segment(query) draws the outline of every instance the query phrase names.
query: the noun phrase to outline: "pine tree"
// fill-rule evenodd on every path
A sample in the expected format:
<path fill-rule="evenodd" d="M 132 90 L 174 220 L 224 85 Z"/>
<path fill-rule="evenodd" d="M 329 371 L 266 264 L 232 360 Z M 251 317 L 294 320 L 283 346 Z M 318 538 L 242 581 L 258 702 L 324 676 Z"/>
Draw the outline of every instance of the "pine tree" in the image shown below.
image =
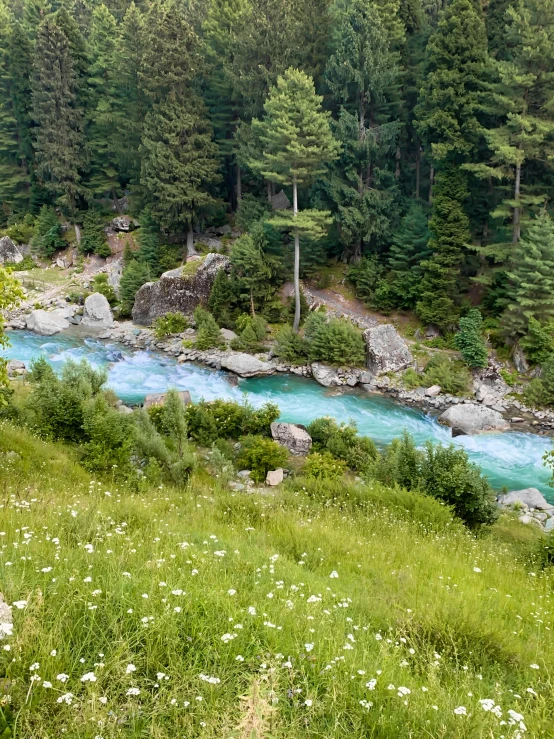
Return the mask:
<path fill-rule="evenodd" d="M 193 223 L 216 201 L 210 190 L 220 179 L 219 171 L 218 148 L 213 139 L 212 131 L 206 110 L 201 101 L 190 93 L 186 101 L 171 99 L 156 105 L 146 117 L 141 148 L 142 157 L 141 183 L 145 190 L 147 199 L 162 228 L 175 231 L 187 229 L 187 254 L 195 254 L 193 238 Z"/>
<path fill-rule="evenodd" d="M 151 277 L 148 265 L 142 262 L 132 259 L 123 270 L 119 288 L 120 308 L 121 315 L 126 316 L 132 315 L 131 314 L 137 292 L 143 284 L 150 281 Z"/>
<path fill-rule="evenodd" d="M 89 105 L 90 111 L 87 138 L 90 154 L 90 169 L 89 182 L 92 193 L 100 195 L 110 192 L 117 203 L 117 191 L 119 187 L 119 181 L 114 144 L 115 137 L 114 118 L 114 89 L 115 85 L 114 70 L 117 46 L 117 28 L 115 19 L 105 5 L 100 5 L 93 10 L 90 39 L 91 63 L 89 71 Z"/>
<path fill-rule="evenodd" d="M 38 216 L 35 227 L 35 235 L 32 241 L 32 246 L 40 255 L 48 258 L 57 250 L 67 245 L 62 236 L 62 230 L 57 216 L 53 208 L 44 205 L 41 209 Z"/>
<path fill-rule="evenodd" d="M 300 233 L 316 236 L 323 233 L 330 216 L 322 211 L 298 211 L 298 187 L 306 184 L 324 171 L 325 164 L 335 159 L 338 153 L 338 146 L 331 133 L 328 116 L 321 108 L 322 97 L 316 95 L 313 82 L 307 75 L 297 69 L 288 69 L 271 90 L 264 107 L 265 115 L 263 121 L 253 121 L 253 127 L 262 144 L 263 152 L 260 160 L 251 162 L 251 167 L 258 170 L 267 179 L 285 185 L 293 185 L 293 216 L 281 215 L 273 219 L 274 224 L 293 230 L 295 245 L 294 274 L 295 292 L 295 309 L 294 330 L 298 330 L 300 323 L 300 293 L 299 276 L 300 254 Z"/>
<path fill-rule="evenodd" d="M 138 259 L 148 265 L 152 274 L 157 276 L 160 272 L 160 246 L 159 229 L 149 210 L 142 211 L 140 220 L 141 226 L 139 233 L 139 246 Z"/>
<path fill-rule="evenodd" d="M 461 318 L 459 324 L 459 331 L 455 337 L 455 343 L 456 347 L 461 353 L 464 360 L 469 367 L 474 368 L 486 367 L 488 362 L 488 354 L 482 332 L 482 316 L 479 310 L 475 308 L 470 310 L 466 316 Z"/>
<path fill-rule="evenodd" d="M 386 160 L 396 149 L 399 121 L 388 121 L 387 100 L 399 77 L 396 55 L 391 52 L 389 36 L 386 31 L 379 8 L 362 0 L 354 0 L 340 16 L 335 50 L 326 66 L 326 80 L 335 97 L 341 104 L 339 119 L 335 126 L 336 134 L 343 145 L 342 154 L 330 183 L 329 194 L 337 209 L 342 242 L 353 251 L 353 261 L 360 262 L 364 243 L 390 235 L 390 219 L 394 212 L 392 202 L 396 194 L 396 185 L 392 172 L 386 170 Z"/>
<path fill-rule="evenodd" d="M 33 83 L 32 88 L 33 117 L 37 125 L 35 144 L 37 174 L 48 188 L 57 198 L 57 202 L 70 214 L 74 214 L 78 201 L 84 193 L 82 173 L 86 165 L 83 130 L 83 112 L 78 103 L 78 87 L 69 42 L 52 17 L 47 17 L 39 26 L 36 44 Z"/>
<path fill-rule="evenodd" d="M 216 275 L 209 298 L 208 307 L 218 324 L 222 326 L 228 326 L 230 322 L 230 307 L 233 297 L 233 292 L 231 282 L 225 270 L 219 270 Z"/>
<path fill-rule="evenodd" d="M 502 320 L 507 336 L 512 339 L 527 334 L 529 321 L 532 317 L 543 324 L 554 320 L 554 224 L 547 212 L 542 212 L 538 218 L 530 225 L 526 233 L 520 240 L 514 250 L 511 270 L 508 274 L 510 281 L 508 304 Z"/>
<path fill-rule="evenodd" d="M 28 208 L 33 152 L 31 136 L 30 93 L 31 48 L 29 40 L 20 22 L 14 22 L 5 27 L 4 33 L 0 32 L 0 204 L 4 203 L 4 209 L 21 213 Z"/>
<path fill-rule="evenodd" d="M 423 270 L 422 263 L 432 255 L 428 245 L 430 237 L 427 218 L 422 206 L 414 201 L 409 210 L 402 220 L 399 229 L 394 235 L 389 254 L 389 260 L 388 265 L 391 271 L 391 282 L 398 306 L 407 309 L 414 309 L 419 294 Z"/>
<path fill-rule="evenodd" d="M 251 234 L 245 233 L 233 245 L 230 255 L 232 271 L 232 276 L 236 283 L 238 290 L 238 297 L 247 304 L 252 315 L 256 314 L 256 306 L 260 307 L 272 291 L 269 282 L 272 276 L 271 261 L 263 252 L 259 239 L 257 241 Z"/>
<path fill-rule="evenodd" d="M 469 221 L 462 205 L 468 197 L 467 174 L 460 168 L 471 160 L 482 135 L 482 127 L 477 116 L 482 109 L 484 86 L 487 69 L 487 40 L 483 20 L 477 7 L 471 0 L 454 0 L 447 8 L 429 42 L 426 74 L 417 109 L 418 131 L 431 152 L 432 162 L 438 171 L 433 196 L 433 214 L 430 223 L 432 238 L 428 244 L 434 255 L 423 263 L 425 270 L 417 312 L 422 320 L 445 329 L 455 323 L 459 314 L 458 303 L 462 288 L 460 273 L 465 247 L 470 241 Z"/>
<path fill-rule="evenodd" d="M 223 342 L 219 327 L 211 313 L 204 310 L 201 315 L 197 308 L 194 314 L 197 329 L 196 348 L 202 351 L 221 346 Z"/>
<path fill-rule="evenodd" d="M 81 242 L 79 246 L 82 253 L 94 253 L 102 257 L 107 257 L 111 255 L 111 251 L 106 239 L 105 229 L 105 220 L 100 212 L 93 208 L 89 208 L 84 217 L 83 222 L 83 233 Z"/>

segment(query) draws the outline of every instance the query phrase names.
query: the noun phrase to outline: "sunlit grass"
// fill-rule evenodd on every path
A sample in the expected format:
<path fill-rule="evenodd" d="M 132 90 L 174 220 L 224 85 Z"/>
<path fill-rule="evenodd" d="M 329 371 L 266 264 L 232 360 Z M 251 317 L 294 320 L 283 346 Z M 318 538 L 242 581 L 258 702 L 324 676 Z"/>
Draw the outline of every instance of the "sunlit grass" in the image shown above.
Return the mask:
<path fill-rule="evenodd" d="M 15 738 L 40 737 L 312 737 L 548 737 L 554 705 L 550 675 L 553 665 L 551 575 L 522 557 L 533 549 L 535 534 L 517 535 L 524 527 L 504 517 L 491 534 L 475 539 L 437 501 L 404 492 L 389 493 L 383 488 L 338 488 L 334 501 L 326 499 L 321 489 L 292 482 L 284 492 L 265 496 L 225 493 L 202 471 L 186 491 L 160 488 L 138 495 L 105 480 L 94 479 L 74 462 L 71 451 L 38 440 L 5 424 L 0 427 L 0 451 L 17 451 L 20 457 L 0 456 L 0 583 L 7 602 L 13 604 L 13 636 L 2 641 L 0 671 L 6 715 Z"/>

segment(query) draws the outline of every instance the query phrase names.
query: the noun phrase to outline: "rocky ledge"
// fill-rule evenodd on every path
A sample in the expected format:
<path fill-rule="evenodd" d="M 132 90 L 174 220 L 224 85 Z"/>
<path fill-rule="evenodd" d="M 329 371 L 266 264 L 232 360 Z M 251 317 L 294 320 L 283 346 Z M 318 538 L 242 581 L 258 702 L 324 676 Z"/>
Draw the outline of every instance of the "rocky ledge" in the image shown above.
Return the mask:
<path fill-rule="evenodd" d="M 554 529 L 554 506 L 548 502 L 537 488 L 528 488 L 522 490 L 510 492 L 497 497 L 497 503 L 501 509 L 515 511 L 519 513 L 518 519 L 521 523 L 528 524 L 535 524 L 548 532 Z"/>

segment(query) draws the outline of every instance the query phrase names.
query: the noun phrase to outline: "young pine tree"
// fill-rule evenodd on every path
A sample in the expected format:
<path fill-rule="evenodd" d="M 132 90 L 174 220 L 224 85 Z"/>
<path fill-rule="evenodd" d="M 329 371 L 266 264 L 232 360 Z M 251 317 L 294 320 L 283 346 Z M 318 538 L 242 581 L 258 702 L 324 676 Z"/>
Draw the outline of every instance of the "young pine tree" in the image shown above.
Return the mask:
<path fill-rule="evenodd" d="M 150 211 L 147 209 L 142 212 L 140 221 L 141 225 L 139 233 L 139 248 L 138 257 L 139 261 L 147 264 L 152 275 L 158 275 L 160 272 L 160 246 L 159 229 L 152 216 Z"/>
<path fill-rule="evenodd" d="M 482 317 L 480 311 L 475 308 L 468 312 L 467 316 L 461 318 L 459 324 L 459 331 L 455 337 L 455 343 L 456 347 L 461 353 L 464 360 L 469 367 L 473 368 L 486 367 L 488 362 L 488 354 L 482 332 Z"/>
<path fill-rule="evenodd" d="M 507 306 L 502 321 L 508 337 L 521 337 L 527 333 L 530 317 L 544 324 L 554 320 L 554 224 L 547 213 L 543 212 L 530 226 L 515 248 L 513 255 L 512 267 L 509 273 L 510 285 Z"/>
<path fill-rule="evenodd" d="M 280 227 L 292 230 L 294 237 L 294 270 L 295 304 L 294 330 L 298 330 L 301 316 L 299 275 L 300 267 L 300 233 L 315 237 L 323 235 L 330 220 L 329 213 L 314 210 L 298 211 L 298 188 L 308 183 L 325 170 L 325 164 L 335 159 L 338 154 L 338 144 L 333 138 L 329 124 L 329 115 L 321 110 L 322 97 L 316 95 L 313 80 L 300 70 L 289 68 L 278 80 L 276 86 L 271 89 L 264 106 L 265 115 L 263 120 L 253 121 L 253 129 L 261 141 L 262 152 L 259 159 L 251 160 L 250 167 L 271 181 L 286 185 L 292 185 L 293 195 L 293 215 L 284 214 L 274 217 L 273 222 Z"/>
<path fill-rule="evenodd" d="M 402 220 L 398 231 L 394 234 L 393 241 L 389 253 L 389 267 L 391 271 L 391 283 L 396 304 L 400 307 L 406 309 L 414 309 L 420 291 L 420 287 L 423 271 L 422 262 L 432 256 L 428 246 L 430 236 L 427 218 L 425 212 L 420 204 L 413 202 Z"/>
<path fill-rule="evenodd" d="M 40 211 L 36 222 L 35 231 L 35 235 L 32 240 L 32 247 L 42 256 L 48 258 L 57 250 L 66 246 L 67 244 L 62 237 L 62 230 L 57 216 L 53 208 L 44 205 Z"/>
<path fill-rule="evenodd" d="M 145 263 L 132 259 L 123 270 L 119 288 L 120 306 L 120 311 L 122 315 L 127 316 L 131 315 L 132 310 L 134 303 L 136 294 L 140 287 L 151 279 L 150 271 L 148 265 Z"/>

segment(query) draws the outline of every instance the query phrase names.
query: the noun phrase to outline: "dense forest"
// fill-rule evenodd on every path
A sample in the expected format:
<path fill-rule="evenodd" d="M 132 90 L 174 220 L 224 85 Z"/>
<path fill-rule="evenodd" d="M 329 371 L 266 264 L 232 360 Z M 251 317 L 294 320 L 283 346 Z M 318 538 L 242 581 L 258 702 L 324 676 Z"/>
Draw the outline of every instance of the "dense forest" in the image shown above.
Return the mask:
<path fill-rule="evenodd" d="M 32 221 L 47 255 L 58 246 L 56 217 L 84 226 L 84 250 L 102 252 L 103 242 L 95 238 L 100 209 L 129 203 L 132 214 L 140 216 L 142 257 L 127 264 L 134 287 L 164 269 L 163 243 L 182 241 L 193 252 L 192 230 L 225 223 L 232 212 L 246 236 L 236 250 L 235 265 L 244 265 L 247 301 L 271 314 L 271 290 L 292 267 L 292 241 L 296 247 L 300 275 L 313 274 L 331 258 L 343 259 L 360 296 L 379 311 L 413 310 L 424 324 L 433 324 L 446 333 L 476 304 L 501 342 L 522 338 L 536 348 L 552 342 L 554 314 L 554 227 L 549 214 L 554 193 L 554 0 L 452 0 L 443 4 L 423 0 L 171 0 L 162 2 L 0 0 L 0 227 L 24 230 Z M 293 206 L 271 214 L 271 202 L 282 187 Z M 211 302 L 225 305 L 225 284 Z"/>

